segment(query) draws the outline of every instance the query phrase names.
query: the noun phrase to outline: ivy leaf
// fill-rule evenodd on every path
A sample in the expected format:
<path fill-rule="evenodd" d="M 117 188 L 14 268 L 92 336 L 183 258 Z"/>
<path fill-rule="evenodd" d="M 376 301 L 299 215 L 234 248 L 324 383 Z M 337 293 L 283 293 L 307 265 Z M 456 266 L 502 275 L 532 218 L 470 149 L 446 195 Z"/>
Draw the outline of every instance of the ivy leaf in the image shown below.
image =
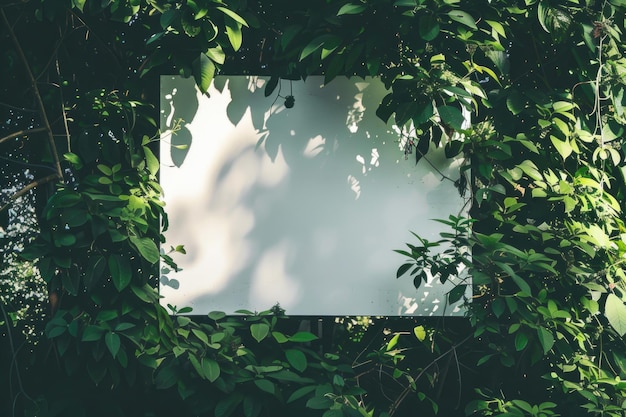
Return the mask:
<path fill-rule="evenodd" d="M 261 342 L 269 333 L 270 327 L 265 323 L 255 323 L 250 326 L 250 330 L 251 334 L 253 337 L 257 342 Z"/>
<path fill-rule="evenodd" d="M 605 305 L 605 311 L 604 313 L 612 327 L 616 330 L 618 334 L 622 337 L 626 334 L 626 306 L 616 294 L 610 293 L 607 297 Z"/>
<path fill-rule="evenodd" d="M 455 21 L 471 28 L 472 29 L 476 30 L 478 29 L 476 25 L 473 17 L 468 13 L 464 11 L 458 10 L 453 10 L 448 13 L 448 15 L 451 19 Z"/>
<path fill-rule="evenodd" d="M 109 256 L 108 263 L 109 268 L 111 275 L 112 280 L 117 291 L 120 292 L 130 284 L 132 276 L 131 267 L 129 261 L 125 258 L 117 254 L 113 254 Z"/>
<path fill-rule="evenodd" d="M 145 237 L 140 238 L 136 236 L 130 236 L 129 239 L 131 243 L 137 250 L 143 258 L 151 264 L 155 264 L 159 261 L 160 257 L 159 251 L 154 241 L 149 238 Z"/>

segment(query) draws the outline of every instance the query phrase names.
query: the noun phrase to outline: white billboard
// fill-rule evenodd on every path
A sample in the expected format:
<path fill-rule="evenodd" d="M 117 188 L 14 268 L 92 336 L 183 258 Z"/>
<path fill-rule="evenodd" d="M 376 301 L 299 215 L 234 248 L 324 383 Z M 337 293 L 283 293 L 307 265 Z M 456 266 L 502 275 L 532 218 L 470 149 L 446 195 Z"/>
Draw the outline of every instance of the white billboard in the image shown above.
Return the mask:
<path fill-rule="evenodd" d="M 173 257 L 183 271 L 175 273 L 162 266 L 161 284 L 162 303 L 192 307 L 195 315 L 217 310 L 232 313 L 240 309 L 263 311 L 278 303 L 290 315 L 463 315 L 460 305 L 447 306 L 445 295 L 452 286 L 429 283 L 417 290 L 408 276 L 396 280 L 396 270 L 406 259 L 392 250 L 405 248 L 405 242 L 416 242 L 410 231 L 435 241 L 443 225 L 429 220 L 467 211 L 467 206 L 452 182 L 442 180 L 442 174 L 458 179 L 460 161 L 446 161 L 441 149 L 433 150 L 416 165 L 414 157 L 404 158 L 402 135 L 395 126 L 382 122 L 374 113 L 386 91 L 379 79 L 339 78 L 324 86 L 322 77 L 310 77 L 304 82 L 283 81 L 269 98 L 263 94 L 268 77 L 248 76 L 216 76 L 207 96 L 198 92 L 193 80 L 164 75 L 161 80 L 161 180 L 170 226 L 166 234 L 167 247 L 184 244 L 187 254 Z M 285 108 L 287 95 L 296 99 L 292 108 Z"/>

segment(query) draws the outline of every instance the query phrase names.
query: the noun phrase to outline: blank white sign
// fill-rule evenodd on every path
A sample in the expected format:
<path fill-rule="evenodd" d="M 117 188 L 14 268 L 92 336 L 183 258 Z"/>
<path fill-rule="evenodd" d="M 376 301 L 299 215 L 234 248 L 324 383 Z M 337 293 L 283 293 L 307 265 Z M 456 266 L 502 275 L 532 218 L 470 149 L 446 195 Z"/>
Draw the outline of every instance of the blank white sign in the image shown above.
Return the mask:
<path fill-rule="evenodd" d="M 459 176 L 459 161 L 446 161 L 441 149 L 433 151 L 416 165 L 413 154 L 405 160 L 401 131 L 381 121 L 374 113 L 386 91 L 379 79 L 339 78 L 324 86 L 322 77 L 310 77 L 304 82 L 283 81 L 270 97 L 263 95 L 268 78 L 253 76 L 217 76 L 207 96 L 197 91 L 193 80 L 164 75 L 161 80 L 161 180 L 170 225 L 163 248 L 184 244 L 187 255 L 172 254 L 182 271 L 175 273 L 162 266 L 161 287 L 162 303 L 192 307 L 195 315 L 217 310 L 232 313 L 240 309 L 263 311 L 278 303 L 290 315 L 462 315 L 463 307 L 446 305 L 446 293 L 453 287 L 433 282 L 416 290 L 409 275 L 396 280 L 396 270 L 406 259 L 392 250 L 405 248 L 405 242 L 417 243 L 410 231 L 434 241 L 444 226 L 430 220 L 466 211 L 465 202 L 451 181 L 443 180 L 441 173 L 456 180 Z M 296 104 L 289 109 L 284 106 L 287 95 L 293 95 Z"/>

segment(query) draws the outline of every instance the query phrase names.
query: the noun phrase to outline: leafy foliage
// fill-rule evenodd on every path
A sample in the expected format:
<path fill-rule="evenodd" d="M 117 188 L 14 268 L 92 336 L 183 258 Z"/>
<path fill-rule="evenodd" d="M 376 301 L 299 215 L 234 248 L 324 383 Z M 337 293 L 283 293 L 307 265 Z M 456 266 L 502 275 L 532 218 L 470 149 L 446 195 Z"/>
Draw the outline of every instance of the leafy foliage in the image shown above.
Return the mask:
<path fill-rule="evenodd" d="M 624 220 L 624 93 L 626 62 L 623 58 L 626 4 L 618 0 L 557 3 L 548 0 L 459 2 L 446 0 L 315 0 L 304 4 L 284 0 L 251 2 L 137 0 L 91 1 L 32 0 L 0 6 L 1 35 L 7 46 L 0 54 L 2 65 L 0 145 L 4 148 L 3 187 L 3 238 L 22 258 L 5 257 L 0 285 L 5 335 L 2 347 L 2 389 L 12 400 L 0 410 L 6 415 L 246 415 L 389 416 L 406 413 L 501 416 L 622 415 L 626 400 L 624 338 L 626 331 L 626 279 L 622 266 L 626 250 Z M 468 320 L 336 319 L 334 339 L 318 337 L 283 317 L 280 309 L 230 318 L 219 312 L 191 319 L 189 308 L 161 307 L 156 289 L 159 259 L 176 269 L 170 251 L 184 252 L 183 242 L 164 243 L 160 232 L 168 226 L 157 179 L 155 87 L 160 72 L 193 76 L 201 90 L 206 91 L 216 71 L 272 74 L 265 96 L 272 96 L 281 78 L 296 79 L 323 73 L 327 82 L 340 75 L 380 75 L 389 90 L 376 114 L 399 125 L 406 153 L 422 158 L 430 146 L 444 147 L 447 157 L 465 157 L 455 183 L 461 193 L 472 192 L 473 204 L 470 220 L 454 215 L 439 221 L 450 228 L 434 243 L 416 235 L 417 242 L 398 252 L 407 259 L 397 270 L 398 280 L 410 276 L 418 287 L 430 276 L 457 284 L 447 302 L 463 299 L 471 275 L 473 291 Z M 29 209 L 36 212 L 37 223 L 24 217 Z M 40 303 L 44 292 L 49 300 L 46 314 Z"/>

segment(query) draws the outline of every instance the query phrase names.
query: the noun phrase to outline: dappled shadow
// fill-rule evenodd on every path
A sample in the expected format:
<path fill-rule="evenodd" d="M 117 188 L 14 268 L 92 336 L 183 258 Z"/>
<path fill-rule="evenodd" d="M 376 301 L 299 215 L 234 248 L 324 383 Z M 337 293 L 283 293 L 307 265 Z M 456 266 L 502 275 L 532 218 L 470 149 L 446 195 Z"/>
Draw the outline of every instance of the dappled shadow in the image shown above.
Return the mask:
<path fill-rule="evenodd" d="M 432 302 L 444 302 L 440 287 L 416 291 L 409 279 L 395 280 L 395 269 L 404 259 L 391 251 L 404 245 L 412 229 L 430 239 L 436 239 L 436 229 L 426 219 L 457 214 L 462 203 L 453 185 L 432 174 L 429 166 L 404 160 L 397 134 L 376 117 L 374 112 L 384 92 L 382 85 L 376 81 L 338 79 L 321 89 L 321 78 L 312 77 L 305 83 L 293 83 L 292 90 L 297 103 L 290 110 L 284 107 L 283 100 L 264 97 L 265 78 L 243 77 L 217 78 L 210 92 L 211 99 L 199 99 L 197 112 L 187 127 L 193 139 L 193 150 L 180 168 L 167 169 L 168 162 L 163 160 L 162 184 L 164 188 L 171 227 L 166 236 L 171 244 L 185 243 L 189 255 L 178 260 L 184 270 L 178 277 L 181 287 L 176 291 L 163 287 L 164 301 L 178 305 L 192 305 L 198 313 L 212 310 L 265 309 L 278 302 L 291 314 L 368 314 L 373 315 L 440 314 Z M 453 177 L 455 168 L 444 162 L 440 168 Z"/>

